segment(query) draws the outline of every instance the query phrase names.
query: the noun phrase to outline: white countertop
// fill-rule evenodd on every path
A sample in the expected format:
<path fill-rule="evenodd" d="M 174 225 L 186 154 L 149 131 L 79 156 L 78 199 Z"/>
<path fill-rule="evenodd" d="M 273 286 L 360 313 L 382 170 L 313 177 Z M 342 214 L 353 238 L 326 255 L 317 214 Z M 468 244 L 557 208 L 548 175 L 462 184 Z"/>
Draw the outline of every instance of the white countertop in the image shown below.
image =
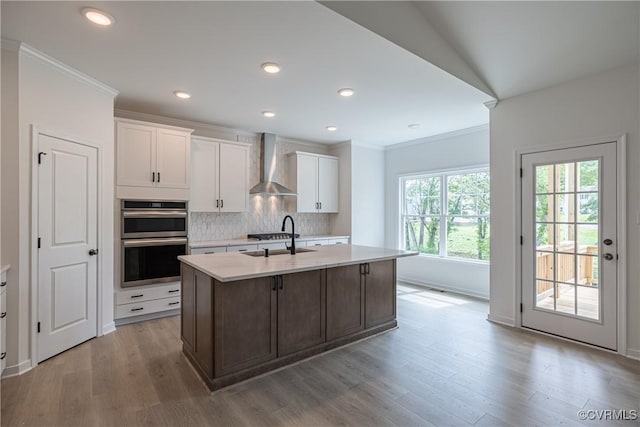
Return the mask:
<path fill-rule="evenodd" d="M 2 274 L 8 271 L 11 267 L 12 266 L 8 264 L 6 265 L 0 266 L 0 274 Z"/>
<path fill-rule="evenodd" d="M 292 255 L 288 254 L 265 257 L 252 257 L 239 252 L 231 253 L 205 254 L 178 256 L 181 261 L 197 269 L 222 282 L 239 280 L 327 268 L 356 264 L 369 261 L 377 261 L 417 255 L 419 253 L 406 251 L 364 246 L 360 246 L 343 244 L 314 247 L 311 252 L 303 252 Z"/>
<path fill-rule="evenodd" d="M 227 246 L 241 245 L 270 243 L 285 242 L 289 242 L 291 239 L 262 240 L 245 238 L 240 239 L 225 240 L 209 241 L 203 241 L 189 242 L 189 247 L 192 248 L 220 247 Z M 316 236 L 301 236 L 296 238 L 296 241 L 303 241 L 321 239 L 328 239 L 349 238 L 349 235 L 318 235 Z"/>

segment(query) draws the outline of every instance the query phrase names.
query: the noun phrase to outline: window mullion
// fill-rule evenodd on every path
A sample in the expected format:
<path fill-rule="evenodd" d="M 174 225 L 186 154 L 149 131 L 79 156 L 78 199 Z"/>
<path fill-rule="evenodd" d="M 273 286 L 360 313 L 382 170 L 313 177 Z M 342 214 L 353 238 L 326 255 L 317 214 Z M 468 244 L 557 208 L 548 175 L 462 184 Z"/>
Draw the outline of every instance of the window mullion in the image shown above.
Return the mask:
<path fill-rule="evenodd" d="M 447 230 L 446 232 L 448 209 L 448 204 L 447 185 L 446 183 L 447 179 L 447 175 L 441 175 L 441 192 L 440 190 L 441 197 L 440 224 L 439 230 L 440 236 L 439 255 L 445 257 L 447 256 Z"/>

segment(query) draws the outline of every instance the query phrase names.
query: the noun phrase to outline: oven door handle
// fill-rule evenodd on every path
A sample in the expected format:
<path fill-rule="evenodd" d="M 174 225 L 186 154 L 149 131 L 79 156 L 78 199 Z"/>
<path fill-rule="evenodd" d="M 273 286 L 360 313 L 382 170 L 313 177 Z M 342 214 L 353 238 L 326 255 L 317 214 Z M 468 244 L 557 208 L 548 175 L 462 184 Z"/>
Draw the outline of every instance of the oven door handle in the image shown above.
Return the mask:
<path fill-rule="evenodd" d="M 166 217 L 183 218 L 187 217 L 187 211 L 123 211 L 122 214 L 123 218 L 162 218 Z"/>
<path fill-rule="evenodd" d="M 122 243 L 125 248 L 132 247 L 164 246 L 182 244 L 187 244 L 188 241 L 187 238 L 155 238 L 153 239 L 137 239 L 123 240 Z"/>

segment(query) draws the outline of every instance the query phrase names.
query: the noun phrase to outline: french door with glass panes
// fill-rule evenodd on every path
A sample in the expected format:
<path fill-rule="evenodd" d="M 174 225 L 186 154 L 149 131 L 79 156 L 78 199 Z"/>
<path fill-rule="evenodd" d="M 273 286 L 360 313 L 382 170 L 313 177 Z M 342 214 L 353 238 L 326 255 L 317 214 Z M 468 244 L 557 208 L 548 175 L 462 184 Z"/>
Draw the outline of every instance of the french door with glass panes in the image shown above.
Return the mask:
<path fill-rule="evenodd" d="M 617 349 L 617 198 L 616 143 L 605 143 L 575 148 L 554 150 L 523 155 L 521 160 L 523 172 L 522 185 L 522 326 L 610 349 Z"/>

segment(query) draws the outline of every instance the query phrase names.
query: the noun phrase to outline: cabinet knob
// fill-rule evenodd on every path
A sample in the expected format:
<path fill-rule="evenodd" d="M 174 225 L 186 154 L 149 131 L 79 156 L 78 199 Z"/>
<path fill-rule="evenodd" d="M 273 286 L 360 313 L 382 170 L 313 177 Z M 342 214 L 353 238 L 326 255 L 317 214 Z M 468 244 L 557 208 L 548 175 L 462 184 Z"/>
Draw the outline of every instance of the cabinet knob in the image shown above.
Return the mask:
<path fill-rule="evenodd" d="M 0 315 L 0 319 L 5 318 L 7 314 L 7 312 L 2 312 Z"/>
<path fill-rule="evenodd" d="M 6 352 L 2 352 L 0 355 L 0 360 L 1 360 L 5 359 L 6 355 Z"/>
<path fill-rule="evenodd" d="M 5 281 L 3 282 L 1 282 L 0 287 L 5 287 L 7 284 L 7 282 Z"/>

